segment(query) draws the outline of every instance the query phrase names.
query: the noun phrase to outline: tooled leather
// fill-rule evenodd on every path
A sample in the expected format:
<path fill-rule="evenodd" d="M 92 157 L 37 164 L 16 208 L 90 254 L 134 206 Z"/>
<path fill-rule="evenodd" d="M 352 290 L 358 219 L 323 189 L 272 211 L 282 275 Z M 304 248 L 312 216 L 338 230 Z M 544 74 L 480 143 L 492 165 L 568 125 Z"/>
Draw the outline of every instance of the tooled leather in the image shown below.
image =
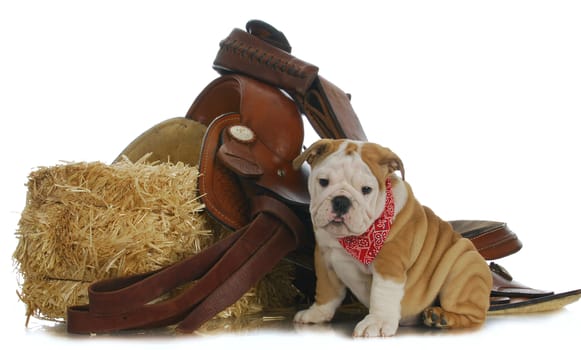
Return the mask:
<path fill-rule="evenodd" d="M 199 187 L 208 213 L 227 226 L 234 229 L 241 227 L 248 222 L 247 197 L 243 190 L 241 178 L 251 178 L 256 185 L 279 196 L 290 203 L 301 205 L 308 205 L 309 199 L 307 184 L 308 171 L 306 167 L 296 170 L 292 166 L 292 161 L 302 150 L 304 131 L 301 116 L 295 103 L 278 89 L 249 77 L 232 74 L 215 79 L 202 92 L 190 108 L 186 117 L 204 123 L 210 123 L 203 142 L 200 160 L 200 174 Z M 251 129 L 255 136 L 254 140 L 240 145 L 225 131 L 226 127 L 239 124 Z M 232 112 L 239 116 L 233 117 Z"/>
<path fill-rule="evenodd" d="M 302 128 L 302 122 L 289 120 L 281 124 L 286 127 L 280 131 L 275 131 L 275 125 L 268 125 L 269 121 L 262 121 L 259 126 L 251 120 L 247 121 L 241 120 L 244 125 L 250 126 L 255 130 L 273 130 L 266 133 L 261 131 L 258 137 L 251 142 L 241 142 L 232 137 L 227 133 L 223 133 L 223 143 L 218 152 L 218 158 L 231 170 L 241 177 L 252 179 L 256 185 L 273 193 L 292 204 L 307 206 L 310 200 L 307 188 L 308 171 L 305 166 L 297 170 L 292 167 L 292 160 L 301 153 L 300 143 L 290 140 L 284 145 L 277 145 L 282 140 L 286 140 L 288 135 L 295 135 L 300 132 L 295 128 Z M 284 117 L 280 114 L 279 117 L 284 121 Z M 272 149 L 278 150 L 275 154 Z"/>
<path fill-rule="evenodd" d="M 314 128 L 321 137 L 334 138 L 347 138 L 359 140 L 367 140 L 366 136 L 358 118 L 351 106 L 349 96 L 335 85 L 318 75 L 318 68 L 295 57 L 257 36 L 250 34 L 238 29 L 234 29 L 229 36 L 221 42 L 221 46 L 214 61 L 214 68 L 223 74 L 230 73 L 245 74 L 287 91 L 293 98 L 307 117 Z"/>
<path fill-rule="evenodd" d="M 198 181 L 199 189 L 202 194 L 202 200 L 208 212 L 216 219 L 228 227 L 234 229 L 238 229 L 245 225 L 249 219 L 249 207 L 247 198 L 242 190 L 238 178 L 232 172 L 216 159 L 216 152 L 220 145 L 220 138 L 225 127 L 240 123 L 240 114 L 232 113 L 216 118 L 210 125 L 207 130 L 203 143 L 200 159 L 199 170 L 201 175 Z"/>
<path fill-rule="evenodd" d="M 256 78 L 287 90 L 304 94 L 312 84 L 318 73 L 318 67 L 296 58 L 284 51 L 267 43 L 258 37 L 245 32 L 239 29 L 234 29 L 229 36 L 220 42 L 220 47 L 214 62 L 214 69 L 248 73 Z"/>
<path fill-rule="evenodd" d="M 244 124 L 253 129 L 256 135 L 276 153 L 288 157 L 293 157 L 301 150 L 304 133 L 299 111 L 293 101 L 277 88 L 246 76 L 231 74 L 214 80 L 203 90 L 187 112 L 186 117 L 208 125 L 216 118 L 227 113 L 240 113 Z"/>

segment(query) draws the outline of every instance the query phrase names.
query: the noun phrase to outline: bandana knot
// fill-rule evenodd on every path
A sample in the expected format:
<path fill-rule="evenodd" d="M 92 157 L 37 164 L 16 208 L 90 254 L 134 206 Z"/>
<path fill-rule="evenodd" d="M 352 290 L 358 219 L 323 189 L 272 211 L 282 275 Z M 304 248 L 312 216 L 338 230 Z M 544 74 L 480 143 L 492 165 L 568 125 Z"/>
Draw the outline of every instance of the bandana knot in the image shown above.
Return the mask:
<path fill-rule="evenodd" d="M 338 240 L 345 250 L 356 259 L 366 265 L 371 264 L 383 246 L 389 234 L 395 212 L 395 206 L 390 179 L 386 179 L 386 200 L 384 208 L 381 214 L 367 230 L 360 235 L 343 237 Z"/>

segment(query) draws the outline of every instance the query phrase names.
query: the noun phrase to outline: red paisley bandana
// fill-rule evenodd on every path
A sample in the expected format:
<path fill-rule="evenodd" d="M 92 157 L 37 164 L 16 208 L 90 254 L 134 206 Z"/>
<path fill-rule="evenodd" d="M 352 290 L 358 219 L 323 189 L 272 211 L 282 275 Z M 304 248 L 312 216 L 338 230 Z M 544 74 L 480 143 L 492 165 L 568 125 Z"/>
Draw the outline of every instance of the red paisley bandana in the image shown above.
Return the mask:
<path fill-rule="evenodd" d="M 394 215 L 394 210 L 395 206 L 392 191 L 391 182 L 388 177 L 386 184 L 386 201 L 384 209 L 379 218 L 362 234 L 358 236 L 350 236 L 339 239 L 339 242 L 349 254 L 364 264 L 368 265 L 373 261 L 382 247 L 388 237 Z"/>

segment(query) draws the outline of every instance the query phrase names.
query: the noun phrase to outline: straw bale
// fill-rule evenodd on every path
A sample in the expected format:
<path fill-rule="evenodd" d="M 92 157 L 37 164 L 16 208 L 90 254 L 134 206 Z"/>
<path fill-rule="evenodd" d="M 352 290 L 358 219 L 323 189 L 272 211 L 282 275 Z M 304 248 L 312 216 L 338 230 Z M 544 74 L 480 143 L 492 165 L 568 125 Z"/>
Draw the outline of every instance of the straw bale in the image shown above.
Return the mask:
<path fill-rule="evenodd" d="M 30 173 L 28 179 L 26 205 L 22 212 L 16 233 L 18 244 L 13 256 L 20 278 L 20 298 L 27 306 L 27 316 L 56 320 L 64 320 L 67 306 L 87 303 L 87 287 L 92 281 L 155 270 L 183 259 L 202 250 L 229 232 L 219 227 L 205 212 L 197 191 L 198 168 L 181 163 L 148 163 L 145 157 L 134 163 L 124 159 L 109 166 L 99 162 L 67 163 L 49 167 L 41 167 Z M 227 318 L 260 311 L 267 307 L 289 305 L 298 294 L 292 283 L 292 267 L 287 263 L 281 263 L 254 288 L 249 291 L 236 303 L 219 314 L 217 318 Z"/>

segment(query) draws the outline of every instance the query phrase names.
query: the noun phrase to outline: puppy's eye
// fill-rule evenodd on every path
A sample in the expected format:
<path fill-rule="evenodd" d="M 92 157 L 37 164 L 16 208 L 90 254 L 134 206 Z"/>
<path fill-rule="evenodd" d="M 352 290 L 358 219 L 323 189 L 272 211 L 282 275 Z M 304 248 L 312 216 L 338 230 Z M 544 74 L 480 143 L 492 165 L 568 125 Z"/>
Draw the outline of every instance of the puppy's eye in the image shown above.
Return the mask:
<path fill-rule="evenodd" d="M 361 192 L 365 195 L 366 195 L 372 192 L 372 188 L 368 186 L 364 186 L 361 188 Z"/>
<path fill-rule="evenodd" d="M 320 179 L 319 180 L 319 184 L 323 187 L 327 187 L 329 184 L 329 180 L 327 179 L 322 178 Z"/>

